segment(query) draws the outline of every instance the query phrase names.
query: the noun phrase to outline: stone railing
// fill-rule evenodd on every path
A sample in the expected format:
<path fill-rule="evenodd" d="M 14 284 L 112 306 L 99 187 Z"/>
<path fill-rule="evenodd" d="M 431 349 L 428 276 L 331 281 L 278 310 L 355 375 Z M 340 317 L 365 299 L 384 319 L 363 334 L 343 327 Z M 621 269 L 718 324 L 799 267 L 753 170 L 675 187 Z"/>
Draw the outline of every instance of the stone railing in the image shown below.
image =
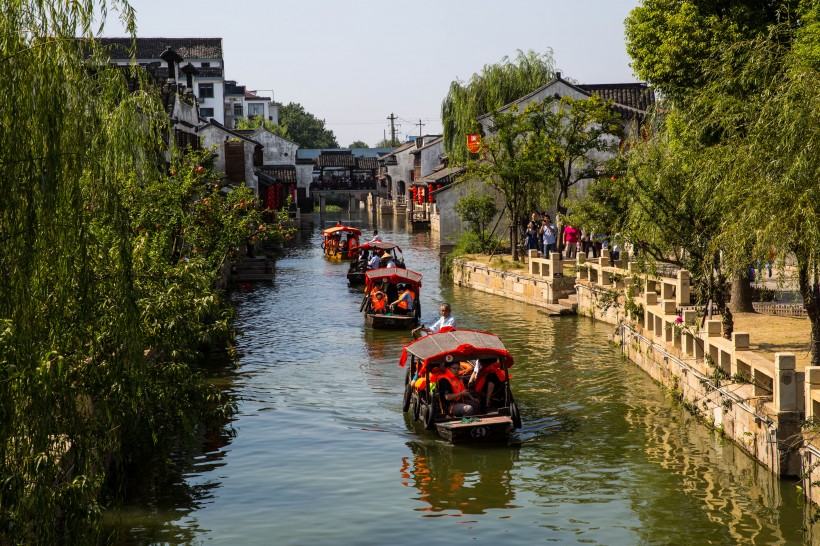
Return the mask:
<path fill-rule="evenodd" d="M 690 306 L 690 276 L 687 270 L 670 271 L 674 276 L 650 276 L 638 273 L 624 253 L 612 267 L 605 251 L 599 259 L 587 260 L 583 253 L 579 253 L 576 266 L 576 288 L 580 312 L 611 323 L 620 323 L 634 335 L 624 337 L 624 352 L 657 380 L 681 392 L 681 396 L 695 411 L 776 473 L 783 475 L 797 475 L 800 471 L 798 447 L 794 442 L 804 414 L 820 416 L 820 367 L 805 374 L 796 370 L 795 355 L 787 352 L 776 352 L 773 360 L 750 350 L 749 333 L 734 332 L 730 339 L 723 338 L 721 320 L 699 321 L 698 312 Z M 610 304 L 602 311 L 601 301 L 605 293 Z M 639 287 L 640 293 L 626 294 L 629 286 Z M 627 299 L 632 301 L 629 314 L 625 311 Z M 776 451 L 767 448 L 773 441 L 778 445 Z"/>

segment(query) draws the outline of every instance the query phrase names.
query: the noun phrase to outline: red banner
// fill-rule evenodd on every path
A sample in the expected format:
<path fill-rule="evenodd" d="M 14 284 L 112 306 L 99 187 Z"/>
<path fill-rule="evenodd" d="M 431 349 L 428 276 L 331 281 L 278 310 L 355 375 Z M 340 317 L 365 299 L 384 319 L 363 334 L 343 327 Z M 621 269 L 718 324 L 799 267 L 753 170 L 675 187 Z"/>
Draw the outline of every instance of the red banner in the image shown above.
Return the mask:
<path fill-rule="evenodd" d="M 472 153 L 478 153 L 481 148 L 481 139 L 479 134 L 467 134 L 467 146 L 468 150 Z"/>

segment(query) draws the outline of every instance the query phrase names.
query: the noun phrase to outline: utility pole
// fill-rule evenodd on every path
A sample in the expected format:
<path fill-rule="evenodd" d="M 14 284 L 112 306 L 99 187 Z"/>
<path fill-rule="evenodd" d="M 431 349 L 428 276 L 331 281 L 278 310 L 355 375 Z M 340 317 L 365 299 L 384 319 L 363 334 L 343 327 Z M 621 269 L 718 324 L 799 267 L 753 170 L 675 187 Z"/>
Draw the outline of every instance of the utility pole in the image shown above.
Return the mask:
<path fill-rule="evenodd" d="M 419 121 L 416 125 L 420 126 L 419 127 L 419 137 L 422 137 L 422 127 L 426 124 L 423 124 L 421 119 L 419 119 Z"/>
<path fill-rule="evenodd" d="M 391 115 L 386 119 L 390 120 L 391 126 L 391 146 L 395 145 L 396 141 L 395 124 L 394 124 L 396 117 L 392 112 Z"/>

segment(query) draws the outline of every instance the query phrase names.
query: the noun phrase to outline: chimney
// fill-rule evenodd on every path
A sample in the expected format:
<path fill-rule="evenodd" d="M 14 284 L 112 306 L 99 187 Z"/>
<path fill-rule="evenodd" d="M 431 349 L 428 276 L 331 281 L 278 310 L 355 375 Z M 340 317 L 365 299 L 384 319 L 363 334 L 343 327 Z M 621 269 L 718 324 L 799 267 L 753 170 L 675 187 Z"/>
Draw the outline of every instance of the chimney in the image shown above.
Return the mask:
<path fill-rule="evenodd" d="M 172 79 L 176 81 L 175 64 L 183 61 L 183 58 L 178 54 L 170 47 L 166 47 L 160 56 L 161 59 L 167 62 L 168 66 L 168 79 Z"/>
<path fill-rule="evenodd" d="M 558 72 L 555 72 L 555 79 L 560 80 L 561 80 L 562 76 L 561 72 L 560 71 L 556 71 Z"/>

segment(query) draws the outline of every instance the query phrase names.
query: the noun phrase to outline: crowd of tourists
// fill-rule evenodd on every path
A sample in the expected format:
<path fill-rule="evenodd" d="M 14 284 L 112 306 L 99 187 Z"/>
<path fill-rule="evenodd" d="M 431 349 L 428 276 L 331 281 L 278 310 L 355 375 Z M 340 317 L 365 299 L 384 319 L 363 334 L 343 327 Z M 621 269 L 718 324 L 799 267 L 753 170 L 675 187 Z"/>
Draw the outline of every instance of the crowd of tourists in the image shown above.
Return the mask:
<path fill-rule="evenodd" d="M 583 228 L 579 229 L 567 223 L 557 227 L 549 214 L 533 212 L 527 222 L 521 235 L 521 243 L 524 250 L 538 250 L 545 258 L 554 252 L 558 252 L 561 259 L 575 259 L 578 252 L 584 252 L 588 257 L 599 258 L 604 247 L 608 249 L 612 260 L 619 259 L 620 249 L 618 243 L 607 235 L 589 232 Z"/>

